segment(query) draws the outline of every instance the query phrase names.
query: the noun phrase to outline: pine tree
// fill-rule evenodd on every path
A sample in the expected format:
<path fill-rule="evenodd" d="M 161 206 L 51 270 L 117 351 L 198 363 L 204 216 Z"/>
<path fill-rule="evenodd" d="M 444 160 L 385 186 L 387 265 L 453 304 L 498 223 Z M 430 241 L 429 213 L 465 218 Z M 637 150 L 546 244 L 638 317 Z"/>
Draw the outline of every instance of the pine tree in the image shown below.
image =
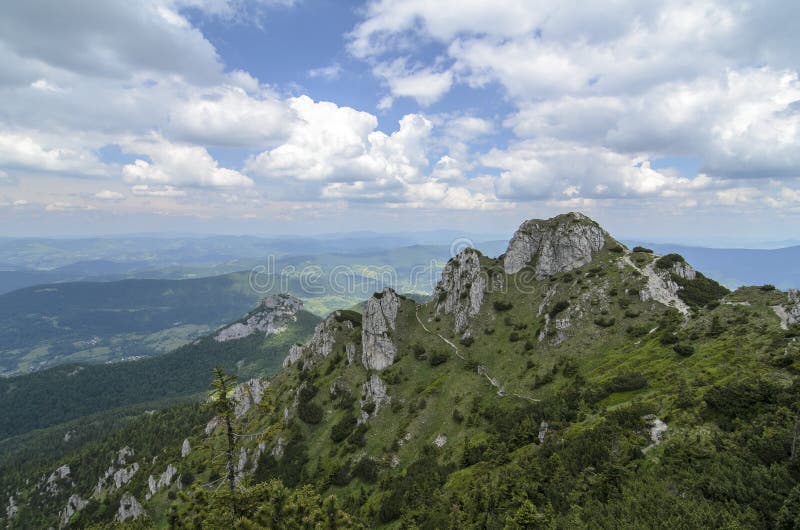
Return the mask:
<path fill-rule="evenodd" d="M 235 467 L 234 462 L 236 435 L 234 422 L 235 418 L 234 410 L 235 404 L 231 395 L 235 386 L 235 376 L 227 374 L 222 367 L 217 367 L 213 369 L 214 378 L 211 385 L 213 389 L 210 398 L 210 405 L 218 420 L 224 425 L 226 438 L 226 451 L 225 449 L 227 478 L 230 496 L 230 514 L 231 526 L 233 527 L 236 516 L 235 487 Z"/>

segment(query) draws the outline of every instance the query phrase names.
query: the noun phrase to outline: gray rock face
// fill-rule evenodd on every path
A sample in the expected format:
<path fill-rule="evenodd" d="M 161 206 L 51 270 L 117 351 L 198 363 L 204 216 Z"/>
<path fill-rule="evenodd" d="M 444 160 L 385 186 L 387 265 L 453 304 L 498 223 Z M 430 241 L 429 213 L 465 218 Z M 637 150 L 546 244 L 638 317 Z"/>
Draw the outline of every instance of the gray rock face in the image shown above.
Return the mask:
<path fill-rule="evenodd" d="M 391 337 L 391 332 L 395 331 L 397 314 L 401 300 L 393 290 L 388 288 L 370 298 L 366 303 L 362 324 L 362 365 L 369 370 L 381 371 L 392 365 L 397 355 L 397 348 Z"/>
<path fill-rule="evenodd" d="M 696 273 L 695 269 L 685 262 L 675 262 L 671 269 L 672 273 L 686 280 L 692 280 L 696 279 Z"/>
<path fill-rule="evenodd" d="M 60 528 L 66 526 L 72 516 L 86 507 L 89 502 L 74 494 L 69 497 L 66 507 L 60 512 Z"/>
<path fill-rule="evenodd" d="M 788 301 L 787 314 L 788 316 L 787 321 L 789 325 L 794 324 L 800 322 L 800 290 L 794 289 L 790 289 L 788 292 Z"/>
<path fill-rule="evenodd" d="M 130 457 L 134 456 L 134 452 L 130 447 L 126 446 L 119 450 L 116 458 L 103 475 L 99 478 L 95 490 L 95 494 L 99 495 L 107 488 L 111 488 L 118 490 L 133 479 L 140 467 L 136 461 L 128 466 L 127 462 Z"/>
<path fill-rule="evenodd" d="M 361 414 L 359 419 L 359 423 L 365 422 L 371 417 L 377 415 L 381 408 L 391 402 L 391 397 L 388 395 L 386 385 L 376 374 L 372 374 L 370 378 L 362 387 L 362 398 L 360 402 L 361 409 Z M 369 403 L 374 404 L 374 410 L 370 413 L 363 409 Z"/>
<path fill-rule="evenodd" d="M 148 492 L 145 498 L 148 500 L 158 491 L 163 488 L 168 487 L 172 484 L 173 480 L 177 474 L 177 469 L 171 464 L 168 465 L 164 472 L 159 475 L 157 480 L 152 474 L 148 478 Z"/>
<path fill-rule="evenodd" d="M 8 504 L 6 508 L 6 515 L 9 520 L 15 517 L 18 512 L 19 508 L 13 496 L 8 497 Z"/>
<path fill-rule="evenodd" d="M 530 220 L 523 223 L 510 241 L 504 260 L 504 267 L 507 274 L 515 274 L 530 264 L 537 279 L 544 279 L 554 274 L 575 269 L 590 262 L 594 254 L 602 249 L 605 243 L 606 233 L 589 218 L 579 213 L 569 213 L 546 220 Z"/>
<path fill-rule="evenodd" d="M 449 260 L 443 271 L 441 280 L 437 285 L 434 291 L 433 297 L 436 302 L 436 315 L 447 314 L 454 315 L 454 330 L 456 334 L 464 333 L 468 328 L 469 320 L 479 312 L 483 301 L 488 279 L 481 269 L 479 252 L 471 248 L 467 248 Z"/>
<path fill-rule="evenodd" d="M 54 495 L 60 491 L 60 486 L 64 483 L 72 484 L 71 480 L 69 479 L 71 471 L 68 465 L 63 465 L 55 470 L 46 478 L 45 489 L 49 494 Z"/>
<path fill-rule="evenodd" d="M 233 324 L 220 330 L 213 338 L 218 342 L 223 342 L 243 338 L 256 333 L 263 333 L 267 336 L 283 331 L 289 322 L 296 321 L 296 315 L 303 307 L 303 302 L 297 298 L 286 294 L 279 294 L 266 297 L 261 303 L 258 309 L 248 317 L 246 321 Z"/>
<path fill-rule="evenodd" d="M 335 334 L 338 329 L 346 331 L 352 331 L 355 327 L 350 320 L 342 319 L 340 311 L 334 311 L 315 327 L 314 334 L 305 345 L 295 345 L 291 346 L 287 356 L 284 360 L 283 367 L 286 368 L 296 363 L 302 358 L 304 361 L 304 368 L 310 368 L 319 360 L 327 357 L 332 353 L 335 345 Z"/>
<path fill-rule="evenodd" d="M 181 451 L 181 457 L 184 458 L 191 454 L 192 449 L 189 441 L 188 438 L 183 441 Z"/>
<path fill-rule="evenodd" d="M 126 493 L 122 497 L 120 500 L 120 504 L 115 519 L 116 521 L 121 522 L 139 519 L 137 518 L 147 515 L 142 506 L 134 496 Z"/>
<path fill-rule="evenodd" d="M 233 397 L 235 404 L 234 412 L 236 417 L 240 418 L 249 411 L 251 407 L 261 402 L 264 392 L 269 386 L 269 380 L 259 378 L 255 378 L 236 386 Z"/>

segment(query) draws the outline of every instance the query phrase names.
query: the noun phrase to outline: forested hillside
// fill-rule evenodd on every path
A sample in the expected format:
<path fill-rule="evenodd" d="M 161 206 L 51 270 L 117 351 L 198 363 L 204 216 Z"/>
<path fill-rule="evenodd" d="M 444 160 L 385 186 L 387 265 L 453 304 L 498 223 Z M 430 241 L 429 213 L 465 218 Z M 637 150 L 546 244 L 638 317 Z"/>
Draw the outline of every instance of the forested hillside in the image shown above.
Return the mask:
<path fill-rule="evenodd" d="M 136 361 L 108 364 L 70 364 L 17 377 L 0 379 L 0 407 L 4 412 L 0 417 L 0 440 L 33 430 L 92 414 L 138 403 L 189 397 L 206 389 L 211 368 L 219 366 L 244 378 L 275 374 L 280 369 L 285 353 L 291 345 L 304 340 L 309 336 L 319 319 L 306 311 L 293 309 L 278 317 L 280 328 L 267 330 L 253 330 L 247 335 L 222 341 L 218 340 L 226 330 L 252 318 L 276 312 L 275 308 L 264 308 L 263 304 L 238 322 L 225 327 L 215 334 L 206 336 L 166 354 Z"/>

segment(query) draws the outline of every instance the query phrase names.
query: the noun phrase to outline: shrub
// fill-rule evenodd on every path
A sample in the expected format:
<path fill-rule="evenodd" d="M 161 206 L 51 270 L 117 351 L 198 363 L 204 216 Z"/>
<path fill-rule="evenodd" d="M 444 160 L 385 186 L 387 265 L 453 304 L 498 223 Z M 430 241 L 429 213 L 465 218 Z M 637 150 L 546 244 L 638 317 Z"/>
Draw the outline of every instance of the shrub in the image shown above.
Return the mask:
<path fill-rule="evenodd" d="M 764 292 L 768 292 L 776 290 L 775 286 L 771 284 L 766 284 L 759 287 L 760 291 Z"/>
<path fill-rule="evenodd" d="M 515 331 L 513 332 L 511 332 L 509 336 L 509 342 L 518 342 L 520 339 L 520 334 Z"/>
<path fill-rule="evenodd" d="M 456 408 L 454 408 L 452 413 L 452 417 L 455 422 L 459 424 L 463 422 L 464 418 L 464 417 L 460 410 Z"/>
<path fill-rule="evenodd" d="M 667 270 L 672 268 L 675 263 L 685 263 L 685 259 L 681 255 L 674 253 L 670 253 L 659 258 L 655 263 L 655 268 Z"/>
<path fill-rule="evenodd" d="M 633 252 L 648 253 L 652 254 L 654 250 L 640 246 L 635 246 L 632 250 Z"/>
<path fill-rule="evenodd" d="M 637 324 L 635 325 L 631 325 L 626 328 L 626 333 L 633 337 L 643 337 L 649 333 L 650 327 L 646 324 Z"/>
<path fill-rule="evenodd" d="M 645 376 L 638 372 L 626 372 L 617 375 L 609 381 L 605 383 L 604 388 L 607 393 L 624 392 L 642 389 L 647 386 L 647 380 Z"/>
<path fill-rule="evenodd" d="M 624 252 L 624 248 L 622 246 L 618 245 L 614 245 L 610 247 L 609 246 L 609 251 L 615 253 L 622 253 Z"/>
<path fill-rule="evenodd" d="M 444 363 L 449 359 L 449 354 L 441 352 L 433 353 L 429 358 L 429 362 L 431 366 L 436 366 L 440 365 Z"/>
<path fill-rule="evenodd" d="M 352 475 L 359 478 L 369 483 L 373 483 L 377 481 L 379 470 L 378 464 L 372 459 L 368 457 L 364 457 L 355 463 L 352 469 Z"/>
<path fill-rule="evenodd" d="M 500 300 L 495 300 L 493 303 L 493 308 L 497 311 L 507 311 L 513 308 L 513 304 L 509 302 Z"/>
<path fill-rule="evenodd" d="M 496 330 L 492 327 L 488 327 L 484 328 L 484 334 L 487 335 L 492 335 L 495 331 Z"/>
<path fill-rule="evenodd" d="M 419 343 L 415 343 L 412 347 L 412 351 L 415 359 L 420 360 L 425 360 L 427 357 L 425 348 Z"/>
<path fill-rule="evenodd" d="M 729 293 L 729 290 L 715 281 L 706 277 L 698 271 L 694 280 L 686 280 L 676 275 L 672 275 L 672 279 L 682 288 L 678 291 L 678 296 L 687 304 L 694 307 L 699 306 L 703 306 L 718 300 Z"/>
<path fill-rule="evenodd" d="M 611 317 L 600 317 L 596 319 L 595 318 L 594 323 L 597 325 L 601 327 L 606 328 L 613 326 L 615 323 L 615 318 Z"/>
<path fill-rule="evenodd" d="M 301 420 L 308 424 L 318 424 L 322 419 L 324 412 L 320 406 L 312 402 L 300 402 L 298 405 L 298 415 Z"/>
<path fill-rule="evenodd" d="M 673 350 L 679 355 L 683 357 L 688 357 L 692 355 L 695 350 L 692 345 L 686 344 L 677 343 L 673 345 Z"/>
<path fill-rule="evenodd" d="M 474 343 L 474 339 L 470 336 L 466 336 L 461 339 L 460 342 L 463 346 L 468 347 L 469 347 Z"/>
<path fill-rule="evenodd" d="M 548 314 L 552 319 L 556 315 L 560 313 L 569 307 L 569 302 L 564 300 L 560 300 L 551 308 Z"/>

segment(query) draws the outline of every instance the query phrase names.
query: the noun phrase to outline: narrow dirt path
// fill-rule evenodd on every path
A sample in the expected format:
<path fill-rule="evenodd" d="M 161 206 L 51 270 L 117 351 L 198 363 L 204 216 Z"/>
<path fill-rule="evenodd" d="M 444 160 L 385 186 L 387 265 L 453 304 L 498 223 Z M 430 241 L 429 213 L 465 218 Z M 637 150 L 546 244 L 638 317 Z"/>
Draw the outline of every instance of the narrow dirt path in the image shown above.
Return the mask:
<path fill-rule="evenodd" d="M 435 333 L 428 329 L 419 316 L 418 312 L 419 306 L 415 307 L 415 315 L 418 322 L 427 333 L 435 335 L 452 348 L 456 356 L 465 362 L 468 360 L 460 351 L 458 347 L 454 343 L 438 333 Z M 484 365 L 479 365 L 477 368 L 477 373 L 484 376 L 493 387 L 497 389 L 497 394 L 502 397 L 506 395 L 506 392 L 501 383 L 495 379 L 491 377 Z M 541 400 L 515 393 L 510 393 L 509 395 L 531 402 L 537 402 Z"/>

